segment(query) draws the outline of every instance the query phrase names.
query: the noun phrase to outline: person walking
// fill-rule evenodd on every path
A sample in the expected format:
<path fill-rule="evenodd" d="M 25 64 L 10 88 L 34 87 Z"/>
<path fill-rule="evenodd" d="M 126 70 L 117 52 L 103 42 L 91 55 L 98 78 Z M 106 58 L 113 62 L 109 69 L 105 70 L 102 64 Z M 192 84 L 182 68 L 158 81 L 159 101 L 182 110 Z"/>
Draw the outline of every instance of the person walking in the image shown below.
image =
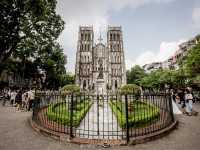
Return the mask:
<path fill-rule="evenodd" d="M 30 89 L 28 92 L 28 100 L 29 98 L 28 106 L 28 110 L 29 112 L 32 107 L 33 101 L 35 98 L 35 93 Z"/>
<path fill-rule="evenodd" d="M 20 110 L 21 109 L 22 101 L 22 92 L 23 91 L 19 90 L 16 96 L 15 101 L 17 104 L 17 110 Z"/>
<path fill-rule="evenodd" d="M 183 113 L 184 115 L 186 113 L 185 106 L 185 102 L 184 91 L 181 89 L 179 89 L 177 94 L 179 101 L 180 106 L 181 104 L 181 110 Z"/>
<path fill-rule="evenodd" d="M 2 106 L 5 106 L 7 101 L 9 100 L 10 96 L 9 89 L 5 89 L 4 92 L 4 96 Z"/>
<path fill-rule="evenodd" d="M 191 91 L 188 89 L 186 89 L 185 99 L 186 109 L 187 115 L 191 116 L 192 115 L 193 101 L 193 97 Z"/>
<path fill-rule="evenodd" d="M 13 106 L 15 103 L 15 99 L 17 94 L 15 90 L 12 90 L 10 96 L 10 104 Z"/>

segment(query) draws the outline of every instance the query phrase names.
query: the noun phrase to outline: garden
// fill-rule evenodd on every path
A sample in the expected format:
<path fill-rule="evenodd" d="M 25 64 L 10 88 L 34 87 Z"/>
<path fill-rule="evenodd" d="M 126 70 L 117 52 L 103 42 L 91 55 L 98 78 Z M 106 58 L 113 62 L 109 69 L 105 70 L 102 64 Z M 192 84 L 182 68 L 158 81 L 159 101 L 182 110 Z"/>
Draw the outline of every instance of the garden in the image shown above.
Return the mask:
<path fill-rule="evenodd" d="M 93 102 L 89 99 L 84 99 L 86 100 L 82 100 L 73 102 L 73 108 L 72 106 L 70 102 L 62 102 L 55 104 L 50 104 L 47 109 L 47 115 L 48 119 L 56 122 L 60 124 L 69 126 L 72 125 L 73 127 L 77 127 L 85 116 L 88 111 L 92 105 Z M 71 107 L 72 107 L 72 111 L 71 112 Z M 71 121 L 72 119 L 72 123 Z M 71 123 L 73 124 L 70 124 Z"/>
<path fill-rule="evenodd" d="M 128 126 L 129 128 L 136 127 L 142 127 L 156 121 L 159 116 L 160 110 L 158 107 L 152 104 L 145 102 L 143 102 L 138 100 L 134 100 L 128 103 Z M 126 111 L 125 102 L 124 102 L 121 100 L 111 100 L 110 99 L 109 104 L 113 112 L 116 117 L 119 124 L 122 129 L 125 129 L 126 127 Z"/>

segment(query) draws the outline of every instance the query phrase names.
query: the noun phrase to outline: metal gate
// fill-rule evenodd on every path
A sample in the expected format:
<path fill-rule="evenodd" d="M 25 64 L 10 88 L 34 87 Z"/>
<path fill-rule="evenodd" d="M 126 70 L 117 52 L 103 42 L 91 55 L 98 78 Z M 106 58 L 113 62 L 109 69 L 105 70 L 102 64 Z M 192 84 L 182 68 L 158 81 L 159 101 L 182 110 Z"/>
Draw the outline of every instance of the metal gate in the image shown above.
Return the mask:
<path fill-rule="evenodd" d="M 76 131 L 72 134 L 77 137 L 91 139 L 123 139 L 125 136 L 125 134 L 120 126 L 120 125 L 116 117 L 116 114 L 113 113 L 111 106 L 111 101 L 117 101 L 117 96 L 99 95 L 94 95 L 92 96 L 84 96 L 83 98 L 86 103 L 91 103 L 91 105 L 85 116 L 80 123 L 79 127 L 74 130 Z"/>

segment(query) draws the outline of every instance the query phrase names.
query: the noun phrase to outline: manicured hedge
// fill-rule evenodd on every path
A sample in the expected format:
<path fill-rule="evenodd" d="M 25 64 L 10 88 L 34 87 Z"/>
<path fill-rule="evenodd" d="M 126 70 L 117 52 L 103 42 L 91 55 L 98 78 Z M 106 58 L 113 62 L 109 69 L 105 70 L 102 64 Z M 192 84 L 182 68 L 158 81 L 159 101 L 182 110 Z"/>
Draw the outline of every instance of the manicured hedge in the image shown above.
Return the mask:
<path fill-rule="evenodd" d="M 128 125 L 130 128 L 133 127 L 138 127 L 146 125 L 146 124 L 151 122 L 157 118 L 159 117 L 159 108 L 155 106 L 154 105 L 139 101 L 133 101 L 134 105 L 136 105 L 137 110 L 134 109 L 131 113 L 129 111 L 128 120 Z M 126 127 L 126 119 L 125 104 L 118 100 L 116 101 L 110 100 L 109 103 L 110 106 L 115 115 L 116 116 L 121 128 L 125 129 Z M 141 108 L 144 107 L 146 108 Z"/>
<path fill-rule="evenodd" d="M 73 94 L 71 93 L 75 94 L 79 94 L 80 92 L 80 87 L 74 84 L 70 84 L 63 86 L 61 90 L 62 93 L 65 94 Z"/>
<path fill-rule="evenodd" d="M 48 106 L 47 115 L 49 119 L 58 123 L 65 125 L 70 126 L 70 116 L 71 116 L 70 112 L 70 108 L 68 108 L 68 104 L 70 107 L 70 104 L 65 103 L 67 102 L 61 102 L 63 103 L 52 104 Z M 73 115 L 72 120 L 73 118 L 72 125 L 73 127 L 77 127 L 85 116 L 88 111 L 90 108 L 92 104 L 93 103 L 89 100 L 85 100 L 85 101 L 86 102 L 82 101 L 74 105 L 73 111 Z"/>

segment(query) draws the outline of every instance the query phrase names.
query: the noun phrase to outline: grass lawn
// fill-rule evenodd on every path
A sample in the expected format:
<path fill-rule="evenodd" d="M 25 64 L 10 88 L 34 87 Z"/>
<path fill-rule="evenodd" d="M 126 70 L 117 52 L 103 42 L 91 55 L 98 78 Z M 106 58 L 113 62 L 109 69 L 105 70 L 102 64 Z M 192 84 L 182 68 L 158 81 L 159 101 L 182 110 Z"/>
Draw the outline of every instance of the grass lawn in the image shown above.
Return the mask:
<path fill-rule="evenodd" d="M 59 102 L 61 103 L 53 104 L 49 105 L 47 111 L 47 117 L 51 120 L 64 125 L 70 126 L 70 117 L 71 119 L 70 106 L 72 104 L 64 102 Z M 79 126 L 80 123 L 85 116 L 88 111 L 90 108 L 93 102 L 88 99 L 85 100 L 82 100 L 78 102 L 73 105 L 74 106 L 73 109 L 72 126 L 75 127 Z"/>
<path fill-rule="evenodd" d="M 150 104 L 136 100 L 128 104 L 128 125 L 130 128 L 133 127 L 141 127 L 150 123 L 154 120 L 156 120 L 159 116 L 159 108 L 151 104 Z M 121 128 L 125 129 L 126 127 L 126 116 L 125 105 L 122 101 L 118 100 L 111 100 L 110 99 L 109 104 L 117 119 L 119 123 Z"/>

